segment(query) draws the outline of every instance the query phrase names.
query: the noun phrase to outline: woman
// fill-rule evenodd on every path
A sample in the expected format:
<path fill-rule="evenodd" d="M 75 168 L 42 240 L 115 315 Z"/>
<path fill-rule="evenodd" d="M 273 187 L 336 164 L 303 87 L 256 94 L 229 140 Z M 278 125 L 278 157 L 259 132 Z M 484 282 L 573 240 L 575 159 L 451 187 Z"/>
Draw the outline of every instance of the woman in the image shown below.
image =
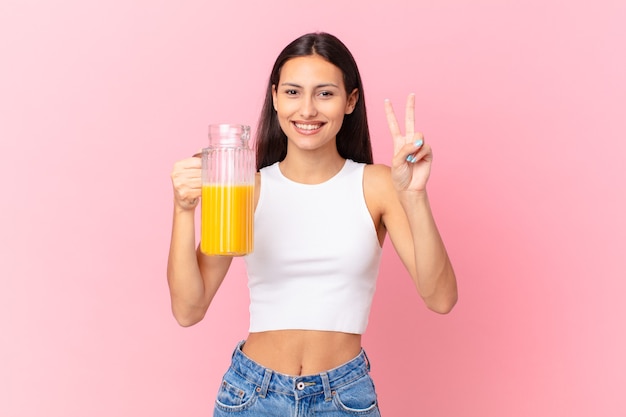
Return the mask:
<path fill-rule="evenodd" d="M 355 61 L 346 47 L 334 36 L 320 32 L 301 36 L 286 47 L 277 58 L 267 86 L 267 94 L 257 130 L 257 169 L 255 193 L 255 251 L 246 257 L 250 291 L 250 333 L 245 342 L 238 345 L 218 393 L 214 415 L 281 416 L 322 414 L 326 416 L 359 415 L 380 416 L 376 396 L 369 374 L 369 363 L 360 343 L 365 330 L 372 301 L 382 245 L 387 233 L 427 307 L 439 313 L 448 313 L 457 301 L 456 277 L 430 210 L 426 189 L 432 160 L 431 148 L 414 128 L 414 94 L 407 99 L 406 128 L 403 136 L 389 101 L 384 104 L 395 149 L 391 167 L 373 164 L 362 82 Z M 172 174 L 175 207 L 168 271 L 173 313 L 182 326 L 192 325 L 202 320 L 231 263 L 232 258 L 206 256 L 195 248 L 194 211 L 201 193 L 200 162 L 196 157 L 176 162 Z"/>

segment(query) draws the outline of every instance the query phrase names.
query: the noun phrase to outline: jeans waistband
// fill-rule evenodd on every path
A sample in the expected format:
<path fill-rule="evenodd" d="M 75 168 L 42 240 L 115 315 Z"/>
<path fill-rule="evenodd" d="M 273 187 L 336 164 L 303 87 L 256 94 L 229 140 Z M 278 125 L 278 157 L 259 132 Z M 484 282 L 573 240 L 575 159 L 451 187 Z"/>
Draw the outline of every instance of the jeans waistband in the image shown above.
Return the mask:
<path fill-rule="evenodd" d="M 257 386 L 257 391 L 261 397 L 265 397 L 268 391 L 294 395 L 299 398 L 322 393 L 328 401 L 332 396 L 332 391 L 357 379 L 368 373 L 370 369 L 370 364 L 364 349 L 353 359 L 333 369 L 317 374 L 301 376 L 295 376 L 282 374 L 259 364 L 245 355 L 241 349 L 245 341 L 241 341 L 237 346 L 233 354 L 231 369 L 245 379 Z"/>

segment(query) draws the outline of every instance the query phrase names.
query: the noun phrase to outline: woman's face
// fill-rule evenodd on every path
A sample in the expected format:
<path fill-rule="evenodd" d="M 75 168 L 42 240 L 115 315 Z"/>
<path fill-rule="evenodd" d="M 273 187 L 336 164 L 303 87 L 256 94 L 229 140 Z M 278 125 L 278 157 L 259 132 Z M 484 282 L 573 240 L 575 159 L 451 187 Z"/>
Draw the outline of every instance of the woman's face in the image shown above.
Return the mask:
<path fill-rule="evenodd" d="M 281 128 L 288 138 L 289 147 L 296 147 L 302 150 L 320 150 L 329 147 L 336 148 L 336 136 L 343 123 L 344 115 L 352 112 L 358 99 L 358 93 L 356 89 L 347 95 L 345 89 L 342 72 L 339 68 L 317 55 L 292 58 L 284 64 L 281 70 L 278 85 L 273 85 L 273 102 Z"/>

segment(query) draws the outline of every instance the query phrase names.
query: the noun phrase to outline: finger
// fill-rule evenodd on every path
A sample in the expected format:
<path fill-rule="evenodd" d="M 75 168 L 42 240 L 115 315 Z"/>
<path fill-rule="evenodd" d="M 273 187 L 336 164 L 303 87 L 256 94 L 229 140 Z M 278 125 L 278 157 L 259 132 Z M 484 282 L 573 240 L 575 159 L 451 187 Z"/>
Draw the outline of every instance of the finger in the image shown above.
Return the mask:
<path fill-rule="evenodd" d="M 409 155 L 407 158 L 407 162 L 411 164 L 415 164 L 423 161 L 427 162 L 432 161 L 432 150 L 430 145 L 426 144 L 413 154 Z"/>
<path fill-rule="evenodd" d="M 175 167 L 177 167 L 180 169 L 200 169 L 202 166 L 202 162 L 200 158 L 195 157 L 191 157 L 179 161 L 175 163 Z"/>
<path fill-rule="evenodd" d="M 412 139 L 414 134 L 415 128 L 415 119 L 414 115 L 415 109 L 415 94 L 411 93 L 407 98 L 406 106 L 405 121 L 405 135 L 408 140 Z"/>
<path fill-rule="evenodd" d="M 187 158 L 187 159 L 176 162 L 170 175 L 174 185 L 184 183 L 191 180 L 201 181 L 201 176 L 202 172 L 201 167 L 201 160 L 197 158 Z"/>
<path fill-rule="evenodd" d="M 194 198 L 201 195 L 202 188 L 202 182 L 200 178 L 193 178 L 177 177 L 172 181 L 175 191 L 183 198 Z"/>
<path fill-rule="evenodd" d="M 407 162 L 412 163 L 416 162 L 418 159 L 417 154 L 423 149 L 424 145 L 423 139 L 418 139 L 412 143 L 408 143 L 404 145 L 399 153 L 403 159 Z"/>
<path fill-rule="evenodd" d="M 392 136 L 394 149 L 394 155 L 405 144 L 404 139 L 401 133 L 391 102 L 387 98 L 385 101 L 385 111 L 390 132 Z"/>
<path fill-rule="evenodd" d="M 201 176 L 195 172 L 191 171 L 176 171 L 172 173 L 171 178 L 172 183 L 176 189 L 201 189 L 202 185 L 202 180 Z"/>
<path fill-rule="evenodd" d="M 395 114 L 391 103 L 389 99 L 385 99 L 384 106 L 385 104 L 385 112 L 389 129 L 391 133 L 394 138 L 401 135 L 401 134 Z"/>
<path fill-rule="evenodd" d="M 200 158 L 196 157 L 190 157 L 192 158 L 188 158 L 187 161 L 186 167 L 188 168 L 197 169 L 201 169 L 202 167 L 202 161 Z"/>

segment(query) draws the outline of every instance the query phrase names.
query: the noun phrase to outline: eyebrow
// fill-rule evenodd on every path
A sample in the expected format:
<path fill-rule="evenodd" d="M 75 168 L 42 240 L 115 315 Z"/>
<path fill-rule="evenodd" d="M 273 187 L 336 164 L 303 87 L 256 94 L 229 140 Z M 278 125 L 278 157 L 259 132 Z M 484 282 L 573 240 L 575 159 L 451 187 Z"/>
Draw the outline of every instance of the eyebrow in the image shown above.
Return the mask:
<path fill-rule="evenodd" d="M 315 88 L 319 88 L 332 87 L 339 88 L 339 86 L 333 83 L 325 83 L 315 86 Z M 286 83 L 282 83 L 281 86 L 288 86 L 300 88 L 304 88 L 300 85 L 295 83 L 284 82 Z"/>

